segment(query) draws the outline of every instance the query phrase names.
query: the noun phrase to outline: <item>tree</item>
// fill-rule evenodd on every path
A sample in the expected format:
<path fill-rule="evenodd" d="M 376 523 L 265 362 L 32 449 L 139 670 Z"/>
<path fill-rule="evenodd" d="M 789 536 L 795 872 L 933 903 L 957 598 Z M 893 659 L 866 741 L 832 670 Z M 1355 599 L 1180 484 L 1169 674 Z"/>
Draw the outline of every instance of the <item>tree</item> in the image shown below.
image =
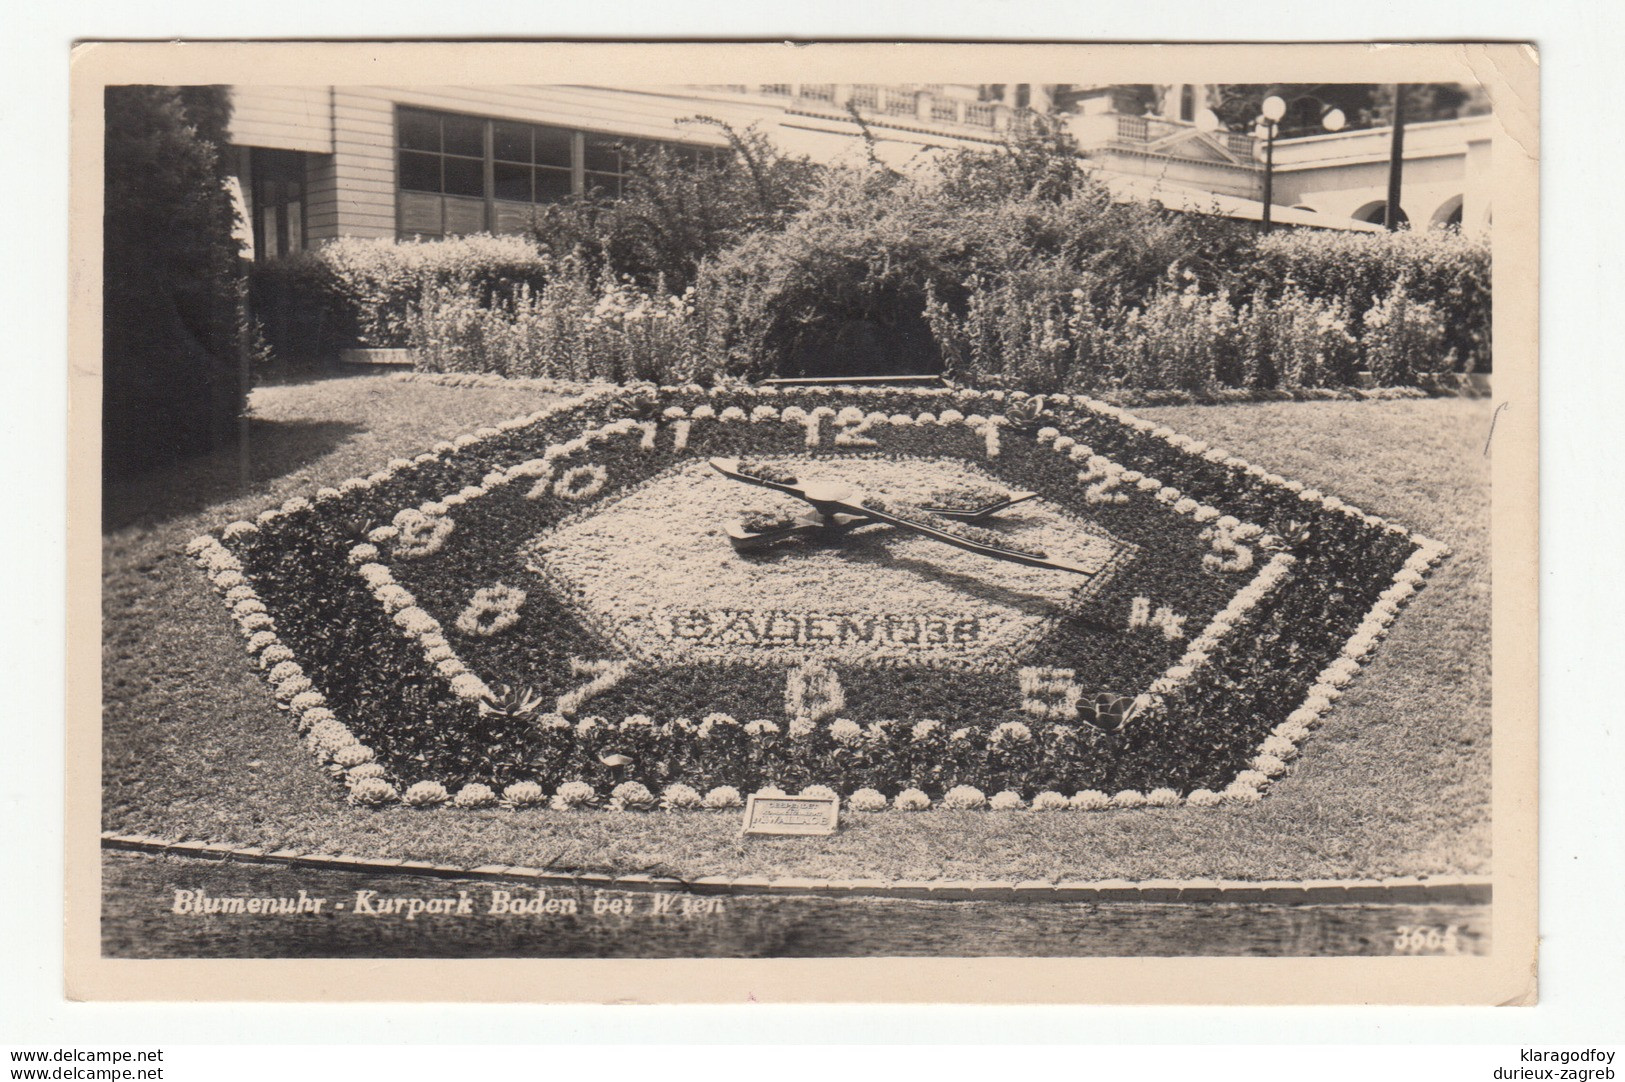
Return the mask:
<path fill-rule="evenodd" d="M 114 86 L 105 93 L 103 388 L 104 475 L 127 474 L 214 449 L 230 443 L 245 402 L 238 357 L 241 278 L 225 154 L 230 107 L 224 87 Z"/>

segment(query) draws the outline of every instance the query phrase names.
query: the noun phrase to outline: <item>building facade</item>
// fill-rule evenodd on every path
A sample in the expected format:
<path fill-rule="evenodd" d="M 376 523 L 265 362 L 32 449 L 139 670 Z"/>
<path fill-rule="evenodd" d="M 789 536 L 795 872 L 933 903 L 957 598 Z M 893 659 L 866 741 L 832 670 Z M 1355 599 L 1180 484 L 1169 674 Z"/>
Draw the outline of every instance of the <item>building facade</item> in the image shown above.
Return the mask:
<path fill-rule="evenodd" d="M 593 189 L 617 193 L 626 169 L 620 148 L 628 143 L 663 143 L 698 156 L 727 147 L 723 125 L 766 133 L 786 152 L 826 162 L 862 161 L 869 153 L 898 168 L 917 166 L 946 148 L 995 149 L 1036 111 L 1067 125 L 1097 177 L 1123 198 L 1154 200 L 1177 209 L 1255 220 L 1263 215 L 1264 169 L 1259 141 L 1247 134 L 1201 131 L 1192 116 L 1205 91 L 1196 85 L 1158 87 L 1148 114 L 1143 97 L 1112 86 L 921 84 L 757 84 L 654 87 L 536 86 L 367 87 L 363 86 L 233 86 L 232 151 L 258 258 L 274 258 L 338 237 L 403 238 L 524 230 L 536 207 Z M 1380 219 L 1387 180 L 1386 128 L 1276 141 L 1271 219 L 1280 224 L 1370 231 Z M 1489 222 L 1487 191 L 1491 125 L 1482 117 L 1409 126 L 1406 133 L 1403 211 L 1413 223 L 1481 228 Z"/>

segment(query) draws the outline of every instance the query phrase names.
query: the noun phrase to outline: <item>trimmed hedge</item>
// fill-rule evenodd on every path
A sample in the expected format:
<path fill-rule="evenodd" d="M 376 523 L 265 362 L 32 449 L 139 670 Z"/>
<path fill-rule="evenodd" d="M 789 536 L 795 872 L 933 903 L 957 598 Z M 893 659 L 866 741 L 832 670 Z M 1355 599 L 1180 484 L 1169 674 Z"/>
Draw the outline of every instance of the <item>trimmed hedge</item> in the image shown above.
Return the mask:
<path fill-rule="evenodd" d="M 255 266 L 253 274 L 254 304 L 275 350 L 285 356 L 323 355 L 354 346 L 401 347 L 408 345 L 408 319 L 428 288 L 466 286 L 488 307 L 511 300 L 525 288 L 538 289 L 548 281 L 555 263 L 533 241 L 525 237 L 478 234 L 441 241 L 395 241 L 343 238 L 291 257 Z"/>

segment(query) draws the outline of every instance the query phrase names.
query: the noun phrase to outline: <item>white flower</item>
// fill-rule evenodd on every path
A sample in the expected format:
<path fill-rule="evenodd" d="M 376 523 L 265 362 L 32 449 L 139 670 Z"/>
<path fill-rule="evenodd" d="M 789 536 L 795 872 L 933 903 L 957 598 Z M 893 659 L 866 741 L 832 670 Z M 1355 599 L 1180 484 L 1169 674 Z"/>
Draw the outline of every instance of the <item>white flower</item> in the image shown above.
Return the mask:
<path fill-rule="evenodd" d="M 842 718 L 833 722 L 830 727 L 830 736 L 839 743 L 848 744 L 855 743 L 861 739 L 863 734 L 862 727 L 852 720 Z"/>
<path fill-rule="evenodd" d="M 258 528 L 254 523 L 242 520 L 231 522 L 223 529 L 223 536 L 229 540 L 234 540 L 257 532 Z"/>
<path fill-rule="evenodd" d="M 893 805 L 897 810 L 906 811 L 922 811 L 930 808 L 930 799 L 925 793 L 916 788 L 907 788 L 897 794 L 893 801 Z"/>
<path fill-rule="evenodd" d="M 1105 793 L 1095 790 L 1087 790 L 1079 792 L 1073 796 L 1070 802 L 1072 809 L 1087 811 L 1103 810 L 1111 805 L 1111 800 Z"/>
<path fill-rule="evenodd" d="M 348 770 L 374 761 L 375 755 L 372 749 L 358 743 L 341 746 L 334 750 L 332 757 L 334 764 Z"/>
<path fill-rule="evenodd" d="M 1066 810 L 1072 806 L 1067 798 L 1060 793 L 1052 791 L 1045 791 L 1036 795 L 1032 802 L 1032 810 L 1044 812 Z"/>
<path fill-rule="evenodd" d="M 989 802 L 989 806 L 992 810 L 999 811 L 1021 810 L 1025 807 L 1025 803 L 1020 795 L 1013 791 L 1005 790 L 993 796 Z"/>
<path fill-rule="evenodd" d="M 987 798 L 980 790 L 968 785 L 960 785 L 950 789 L 944 794 L 943 803 L 946 807 L 963 810 L 976 809 L 985 806 Z"/>
<path fill-rule="evenodd" d="M 1171 807 L 1178 806 L 1183 800 L 1175 789 L 1168 788 L 1156 788 L 1146 795 L 1146 801 L 1148 805 L 1156 807 Z"/>
<path fill-rule="evenodd" d="M 633 781 L 627 781 L 615 786 L 610 797 L 609 807 L 614 810 L 646 810 L 655 806 L 655 798 L 644 784 Z"/>
<path fill-rule="evenodd" d="M 803 738 L 810 734 L 816 729 L 816 725 L 809 716 L 797 716 L 789 722 L 788 733 L 793 738 Z"/>
<path fill-rule="evenodd" d="M 1147 802 L 1146 796 L 1135 790 L 1121 790 L 1110 799 L 1113 806 L 1120 808 L 1135 808 L 1144 806 Z"/>
<path fill-rule="evenodd" d="M 1022 722 L 1016 721 L 1002 723 L 990 733 L 990 743 L 996 746 L 1007 741 L 1013 743 L 1024 744 L 1031 741 L 1032 735 L 1030 728 Z"/>
<path fill-rule="evenodd" d="M 381 778 L 368 777 L 358 780 L 350 789 L 350 800 L 356 804 L 366 806 L 377 806 L 392 802 L 398 799 L 397 789 Z"/>
<path fill-rule="evenodd" d="M 465 672 L 455 676 L 451 680 L 450 685 L 453 692 L 463 699 L 478 700 L 489 698 L 489 690 L 479 678 L 470 673 Z"/>
<path fill-rule="evenodd" d="M 759 719 L 747 723 L 744 728 L 747 734 L 753 736 L 761 736 L 775 734 L 781 731 L 779 726 L 771 720 Z"/>
<path fill-rule="evenodd" d="M 596 794 L 590 785 L 578 780 L 566 782 L 560 786 L 553 796 L 551 803 L 554 810 L 569 810 L 587 806 L 596 800 Z"/>
<path fill-rule="evenodd" d="M 1283 759 L 1277 756 L 1265 754 L 1260 754 L 1251 761 L 1251 769 L 1268 777 L 1275 777 L 1285 772 L 1286 764 Z"/>
<path fill-rule="evenodd" d="M 403 802 L 410 806 L 422 808 L 436 807 L 446 802 L 449 796 L 444 786 L 437 782 L 429 781 L 421 781 L 409 787 L 401 797 Z"/>
<path fill-rule="evenodd" d="M 497 796 L 491 788 L 483 784 L 472 783 L 465 786 L 459 790 L 453 800 L 454 805 L 461 808 L 475 808 L 491 806 L 497 802 Z"/>
<path fill-rule="evenodd" d="M 876 812 L 885 810 L 888 805 L 887 800 L 883 794 L 872 788 L 862 788 L 850 794 L 847 803 L 851 810 L 861 812 Z"/>
<path fill-rule="evenodd" d="M 940 722 L 928 719 L 917 722 L 912 726 L 911 735 L 913 740 L 920 741 L 928 738 L 930 734 L 940 727 Z"/>
<path fill-rule="evenodd" d="M 1260 771 L 1250 769 L 1239 772 L 1232 784 L 1247 786 L 1251 788 L 1258 788 L 1268 784 L 1268 776 Z"/>
<path fill-rule="evenodd" d="M 1231 782 L 1218 797 L 1227 804 L 1257 804 L 1260 798 L 1259 792 L 1250 785 L 1244 785 L 1239 782 Z"/>
<path fill-rule="evenodd" d="M 545 791 L 535 781 L 522 781 L 506 786 L 502 794 L 502 802 L 511 807 L 531 807 L 545 803 L 546 798 Z"/>
<path fill-rule="evenodd" d="M 701 807 L 703 803 L 701 795 L 692 787 L 678 783 L 664 787 L 661 794 L 660 805 L 664 810 L 689 810 Z"/>
<path fill-rule="evenodd" d="M 728 809 L 740 807 L 744 803 L 738 790 L 731 786 L 721 786 L 712 789 L 704 797 L 704 806 L 713 809 Z"/>
<path fill-rule="evenodd" d="M 1221 803 L 1220 795 L 1206 788 L 1192 791 L 1186 799 L 1188 804 L 1197 807 L 1213 807 Z"/>

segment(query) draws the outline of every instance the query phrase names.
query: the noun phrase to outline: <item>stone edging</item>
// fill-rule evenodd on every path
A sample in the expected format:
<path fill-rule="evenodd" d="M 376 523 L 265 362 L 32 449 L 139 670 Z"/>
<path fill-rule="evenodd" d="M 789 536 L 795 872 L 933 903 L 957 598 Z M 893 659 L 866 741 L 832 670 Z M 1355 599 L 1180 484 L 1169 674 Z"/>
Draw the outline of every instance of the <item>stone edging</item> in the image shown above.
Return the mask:
<path fill-rule="evenodd" d="M 683 892 L 699 894 L 802 896 L 855 896 L 926 900 L 1004 900 L 1050 902 L 1095 902 L 1303 904 L 1430 904 L 1489 905 L 1492 895 L 1492 880 L 1481 876 L 1301 881 L 1177 880 L 1021 881 L 961 880 L 906 881 L 706 876 L 689 879 L 639 874 L 574 873 L 496 864 L 468 868 L 449 864 L 347 855 L 328 855 L 196 841 L 174 841 L 157 837 L 103 832 L 102 849 L 330 870 L 506 882 L 529 881 L 556 887 L 570 886 L 636 892 Z"/>

